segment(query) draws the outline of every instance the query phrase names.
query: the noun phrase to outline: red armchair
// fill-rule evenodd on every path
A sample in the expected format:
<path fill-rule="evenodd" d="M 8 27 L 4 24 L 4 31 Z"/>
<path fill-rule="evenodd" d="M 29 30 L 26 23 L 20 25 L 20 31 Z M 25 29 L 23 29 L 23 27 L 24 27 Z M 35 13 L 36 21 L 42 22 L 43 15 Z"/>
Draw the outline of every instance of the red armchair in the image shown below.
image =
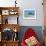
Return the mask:
<path fill-rule="evenodd" d="M 41 46 L 40 42 L 38 41 L 36 33 L 35 33 L 32 28 L 27 29 L 27 31 L 25 33 L 24 37 L 22 38 L 21 46 Z M 27 45 L 28 43 L 31 44 L 31 42 L 27 42 L 33 39 L 35 39 L 36 38 L 36 40 L 33 41 L 31 41 L 34 42 L 35 41 L 36 44 L 35 45 Z M 31 39 L 29 40 L 29 39 Z M 34 37 L 34 38 L 33 37 Z M 27 39 L 28 39 L 28 40 Z M 25 42 L 26 41 L 26 42 Z"/>

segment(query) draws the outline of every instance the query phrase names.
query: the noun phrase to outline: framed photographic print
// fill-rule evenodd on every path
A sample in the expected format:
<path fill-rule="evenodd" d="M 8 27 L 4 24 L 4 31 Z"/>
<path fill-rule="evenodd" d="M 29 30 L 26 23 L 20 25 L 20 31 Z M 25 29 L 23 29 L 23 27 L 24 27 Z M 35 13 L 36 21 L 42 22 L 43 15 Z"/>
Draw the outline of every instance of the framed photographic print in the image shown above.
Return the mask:
<path fill-rule="evenodd" d="M 36 19 L 36 9 L 24 9 L 23 12 L 23 19 Z"/>
<path fill-rule="evenodd" d="M 9 10 L 2 10 L 2 15 L 9 15 Z"/>

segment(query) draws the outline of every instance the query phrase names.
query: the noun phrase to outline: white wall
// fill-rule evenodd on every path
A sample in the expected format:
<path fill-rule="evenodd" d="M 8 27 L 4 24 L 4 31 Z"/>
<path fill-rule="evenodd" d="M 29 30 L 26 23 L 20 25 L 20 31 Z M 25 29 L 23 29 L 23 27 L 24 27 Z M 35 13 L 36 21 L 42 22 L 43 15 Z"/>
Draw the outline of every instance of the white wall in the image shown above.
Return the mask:
<path fill-rule="evenodd" d="M 15 3 L 13 2 L 16 0 L 0 0 L 0 6 L 2 7 L 6 6 L 4 7 L 14 6 Z"/>
<path fill-rule="evenodd" d="M 22 0 L 17 2 L 20 2 L 20 5 L 21 9 L 20 7 L 21 11 L 20 22 L 21 24 L 19 25 L 26 26 L 24 25 L 29 26 L 43 26 L 43 11 L 42 0 Z M 37 17 L 36 20 L 30 20 L 32 19 L 26 20 L 24 20 L 23 17 L 23 10 L 27 8 L 37 9 L 36 10 L 37 14 L 36 12 Z"/>
<path fill-rule="evenodd" d="M 22 26 L 43 26 L 43 11 L 42 0 L 17 0 L 18 4 L 18 6 L 20 7 L 20 11 L 19 24 Z M 32 19 L 27 20 L 23 19 L 23 10 L 27 8 L 31 8 L 34 9 L 35 7 L 37 14 L 36 12 L 37 17 L 36 20 L 30 20 Z M 3 6 L 1 7 L 6 6 L 4 7 L 11 6 L 15 6 L 14 0 L 8 0 L 10 1 L 6 0 L 0 0 L 0 6 Z"/>

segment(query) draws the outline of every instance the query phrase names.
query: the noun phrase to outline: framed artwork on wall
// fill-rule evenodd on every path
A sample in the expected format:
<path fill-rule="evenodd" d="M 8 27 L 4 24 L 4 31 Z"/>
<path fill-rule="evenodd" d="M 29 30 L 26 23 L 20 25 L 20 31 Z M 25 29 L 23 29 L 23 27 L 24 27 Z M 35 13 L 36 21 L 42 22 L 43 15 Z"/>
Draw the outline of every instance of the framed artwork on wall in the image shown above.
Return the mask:
<path fill-rule="evenodd" d="M 36 19 L 36 9 L 24 9 L 23 12 L 23 19 Z"/>
<path fill-rule="evenodd" d="M 9 10 L 2 10 L 2 15 L 9 15 Z"/>

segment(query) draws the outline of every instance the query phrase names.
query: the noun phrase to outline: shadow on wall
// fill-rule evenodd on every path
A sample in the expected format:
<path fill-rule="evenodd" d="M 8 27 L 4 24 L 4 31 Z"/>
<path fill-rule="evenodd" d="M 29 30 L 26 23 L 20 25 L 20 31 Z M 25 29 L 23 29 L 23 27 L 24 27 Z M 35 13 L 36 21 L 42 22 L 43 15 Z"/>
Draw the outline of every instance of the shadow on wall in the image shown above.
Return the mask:
<path fill-rule="evenodd" d="M 43 33 L 42 26 L 21 26 L 20 29 L 19 35 L 20 43 L 22 39 L 24 34 L 28 28 L 31 28 L 35 31 L 40 42 L 43 43 Z"/>

